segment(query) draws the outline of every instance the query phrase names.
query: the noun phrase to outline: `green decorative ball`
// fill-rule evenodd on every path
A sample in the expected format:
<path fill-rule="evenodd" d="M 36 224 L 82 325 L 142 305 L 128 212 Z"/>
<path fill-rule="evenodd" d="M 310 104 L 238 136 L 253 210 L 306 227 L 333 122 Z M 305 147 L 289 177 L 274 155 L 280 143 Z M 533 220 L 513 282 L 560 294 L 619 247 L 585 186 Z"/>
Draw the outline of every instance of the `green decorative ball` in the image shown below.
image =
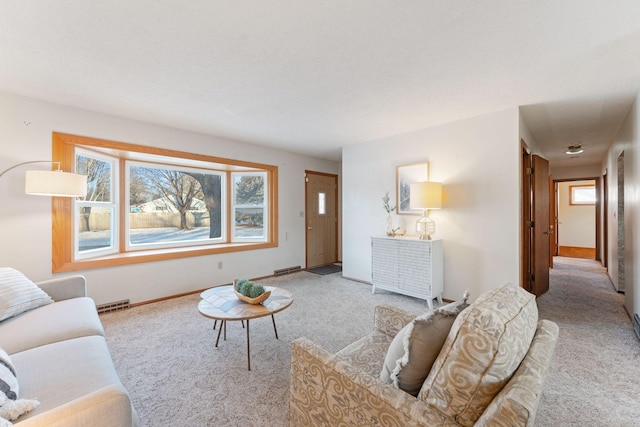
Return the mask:
<path fill-rule="evenodd" d="M 263 286 L 259 284 L 254 284 L 249 291 L 249 295 L 247 295 L 251 298 L 256 298 L 261 295 L 265 292 L 265 290 Z"/>
<path fill-rule="evenodd" d="M 250 298 L 255 298 L 263 294 L 265 290 L 263 286 L 259 284 L 257 284 L 245 279 L 240 279 L 236 281 L 236 290 L 241 294 Z"/>

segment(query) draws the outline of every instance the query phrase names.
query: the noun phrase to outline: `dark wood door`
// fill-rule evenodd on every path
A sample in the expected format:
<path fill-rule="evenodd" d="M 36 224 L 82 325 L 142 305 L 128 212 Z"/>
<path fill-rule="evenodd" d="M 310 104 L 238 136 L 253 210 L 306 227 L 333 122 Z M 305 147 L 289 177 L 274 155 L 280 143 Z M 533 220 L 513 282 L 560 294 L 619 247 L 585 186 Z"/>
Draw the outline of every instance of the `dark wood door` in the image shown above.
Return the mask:
<path fill-rule="evenodd" d="M 532 269 L 531 292 L 538 296 L 543 294 L 549 290 L 550 246 L 552 235 L 552 230 L 550 227 L 550 178 L 548 161 L 536 155 L 531 155 L 532 173 L 532 193 L 531 198 L 532 202 L 531 211 L 533 216 L 532 237 Z"/>
<path fill-rule="evenodd" d="M 549 187 L 550 201 L 549 206 L 550 224 L 549 228 L 550 236 L 550 245 L 549 258 L 550 268 L 553 268 L 553 257 L 558 254 L 557 225 L 558 221 L 557 216 L 558 209 L 557 208 L 557 203 L 558 199 L 557 194 L 557 183 L 554 182 L 551 176 L 549 178 Z"/>

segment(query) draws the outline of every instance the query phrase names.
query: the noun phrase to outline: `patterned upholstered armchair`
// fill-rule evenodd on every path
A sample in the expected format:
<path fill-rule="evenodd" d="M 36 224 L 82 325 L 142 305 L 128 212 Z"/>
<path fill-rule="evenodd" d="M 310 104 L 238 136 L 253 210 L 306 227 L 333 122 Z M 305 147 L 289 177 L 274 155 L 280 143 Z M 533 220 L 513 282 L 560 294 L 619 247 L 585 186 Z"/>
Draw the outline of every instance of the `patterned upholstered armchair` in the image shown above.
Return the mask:
<path fill-rule="evenodd" d="M 546 320 L 538 320 L 535 297 L 520 288 L 512 285 L 506 285 L 482 296 L 457 316 L 417 396 L 412 395 L 382 380 L 380 375 L 388 349 L 396 334 L 414 319 L 413 315 L 389 306 L 378 306 L 375 310 L 373 332 L 333 355 L 307 338 L 300 338 L 292 343 L 292 358 L 289 414 L 290 426 L 330 426 L 343 425 L 366 426 L 533 426 L 544 378 L 551 360 L 558 335 L 558 325 Z"/>

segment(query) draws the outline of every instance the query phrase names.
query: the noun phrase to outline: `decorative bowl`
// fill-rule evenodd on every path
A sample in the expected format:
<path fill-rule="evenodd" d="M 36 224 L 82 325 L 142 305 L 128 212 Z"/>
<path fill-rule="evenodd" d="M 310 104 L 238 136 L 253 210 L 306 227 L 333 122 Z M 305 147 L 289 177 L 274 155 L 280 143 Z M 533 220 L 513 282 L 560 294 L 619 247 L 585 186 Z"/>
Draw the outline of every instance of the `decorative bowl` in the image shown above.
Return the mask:
<path fill-rule="evenodd" d="M 261 303 L 270 297 L 271 291 L 266 291 L 262 294 L 255 298 L 251 298 L 242 294 L 236 290 L 236 281 L 234 281 L 233 286 L 234 293 L 235 293 L 238 299 L 242 301 L 247 303 L 256 305 Z"/>

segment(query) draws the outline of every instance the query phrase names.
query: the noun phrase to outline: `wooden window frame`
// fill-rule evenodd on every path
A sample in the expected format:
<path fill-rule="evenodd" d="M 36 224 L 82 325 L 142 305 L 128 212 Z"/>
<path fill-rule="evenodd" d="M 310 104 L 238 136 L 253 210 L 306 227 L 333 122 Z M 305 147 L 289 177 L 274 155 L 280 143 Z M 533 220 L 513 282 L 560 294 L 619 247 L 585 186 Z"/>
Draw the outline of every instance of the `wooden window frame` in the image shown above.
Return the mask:
<path fill-rule="evenodd" d="M 170 157 L 197 162 L 205 162 L 224 166 L 228 175 L 233 171 L 241 171 L 245 168 L 260 169 L 267 173 L 269 189 L 267 197 L 268 203 L 267 211 L 269 220 L 267 225 L 268 237 L 267 242 L 247 242 L 235 243 L 228 241 L 224 243 L 194 246 L 132 251 L 127 252 L 124 247 L 124 208 L 125 204 L 123 187 L 125 183 L 124 174 L 124 158 L 120 158 L 121 163 L 119 184 L 120 188 L 119 215 L 120 251 L 116 254 L 101 256 L 89 259 L 74 260 L 74 240 L 72 199 L 64 197 L 52 197 L 52 271 L 56 273 L 109 267 L 217 254 L 272 248 L 278 246 L 278 167 L 270 165 L 178 151 L 54 132 L 52 136 L 52 160 L 60 163 L 61 170 L 72 172 L 75 167 L 75 150 L 77 146 L 123 153 L 137 153 L 141 155 Z M 231 220 L 230 203 L 227 203 L 227 240 L 230 235 Z M 227 179 L 228 187 L 232 179 Z M 229 187 L 226 194 L 231 194 Z"/>
<path fill-rule="evenodd" d="M 596 192 L 596 187 L 595 184 L 585 184 L 581 185 L 570 185 L 569 188 L 569 205 L 572 206 L 592 206 L 596 204 L 596 201 L 590 202 L 574 202 L 574 189 L 577 188 L 591 188 Z M 596 197 L 597 197 L 597 193 L 596 193 Z"/>

